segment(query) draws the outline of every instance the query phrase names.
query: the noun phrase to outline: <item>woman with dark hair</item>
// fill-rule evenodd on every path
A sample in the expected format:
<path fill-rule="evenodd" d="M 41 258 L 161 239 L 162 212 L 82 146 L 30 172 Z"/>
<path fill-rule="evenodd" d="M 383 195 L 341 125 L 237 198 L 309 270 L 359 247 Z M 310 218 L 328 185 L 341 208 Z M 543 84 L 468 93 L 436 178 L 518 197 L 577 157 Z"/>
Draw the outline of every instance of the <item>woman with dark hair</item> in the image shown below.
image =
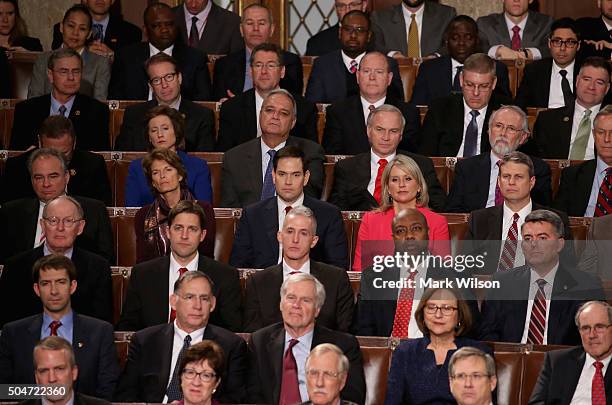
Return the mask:
<path fill-rule="evenodd" d="M 20 15 L 18 4 L 18 0 L 0 0 L 0 47 L 5 48 L 10 51 L 43 51 L 40 39 L 27 36 L 27 30 L 25 22 Z"/>
<path fill-rule="evenodd" d="M 168 227 L 168 215 L 171 209 L 184 200 L 195 200 L 186 185 L 187 173 L 178 155 L 170 149 L 154 149 L 142 160 L 142 166 L 149 185 L 155 196 L 154 200 L 151 204 L 141 207 L 135 215 L 134 224 L 136 237 L 137 263 L 157 257 L 166 255 L 170 253 L 170 244 L 167 233 Z M 201 254 L 210 257 L 214 257 L 215 226 L 214 211 L 208 201 L 196 201 L 204 210 L 207 220 L 205 224 L 201 224 L 206 233 L 204 240 L 200 244 L 198 249 Z"/>
<path fill-rule="evenodd" d="M 111 72 L 109 59 L 99 55 L 89 52 L 86 46 L 92 32 L 92 17 L 87 6 L 76 4 L 67 10 L 60 25 L 63 38 L 62 48 L 71 48 L 81 55 L 82 65 L 81 83 L 79 93 L 89 96 L 102 101 L 106 101 Z M 33 66 L 32 77 L 28 91 L 28 98 L 39 96 L 51 93 L 52 87 L 47 74 L 48 60 L 52 52 L 45 52 L 38 57 Z"/>
<path fill-rule="evenodd" d="M 179 366 L 180 386 L 183 395 L 183 399 L 179 401 L 179 405 L 217 405 L 220 403 L 212 398 L 221 382 L 221 379 L 224 368 L 224 353 L 222 348 L 218 344 L 211 340 L 203 340 L 202 342 L 192 345 L 185 353 Z"/>
<path fill-rule="evenodd" d="M 425 291 L 414 314 L 416 322 L 425 337 L 403 341 L 394 351 L 387 384 L 388 387 L 384 405 L 418 404 L 456 404 L 449 388 L 448 363 L 453 353 L 461 347 L 472 346 L 492 354 L 491 347 L 463 336 L 472 328 L 473 316 L 469 307 L 456 289 L 433 288 Z"/>
<path fill-rule="evenodd" d="M 145 136 L 149 144 L 148 148 L 149 152 L 155 148 L 169 149 L 177 153 L 188 173 L 185 180 L 190 193 L 199 201 L 206 201 L 212 203 L 212 190 L 209 167 L 204 159 L 189 155 L 184 151 L 185 141 L 184 131 L 185 121 L 181 113 L 168 106 L 157 106 L 148 111 L 144 118 L 145 126 Z M 130 163 L 125 188 L 125 206 L 132 207 L 137 207 L 152 203 L 154 199 L 142 169 L 142 159 L 136 159 Z"/>

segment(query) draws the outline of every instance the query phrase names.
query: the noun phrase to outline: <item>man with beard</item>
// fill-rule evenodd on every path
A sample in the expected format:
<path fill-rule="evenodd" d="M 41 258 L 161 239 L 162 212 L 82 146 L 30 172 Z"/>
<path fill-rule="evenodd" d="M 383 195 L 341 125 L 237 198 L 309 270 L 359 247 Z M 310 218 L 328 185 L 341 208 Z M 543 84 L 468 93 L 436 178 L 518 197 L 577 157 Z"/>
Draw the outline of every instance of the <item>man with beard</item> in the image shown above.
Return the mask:
<path fill-rule="evenodd" d="M 529 138 L 528 117 L 521 109 L 515 106 L 503 106 L 497 110 L 493 112 L 489 120 L 489 141 L 491 145 L 491 150 L 469 158 L 457 161 L 455 168 L 455 174 L 453 184 L 449 195 L 446 212 L 470 212 L 477 209 L 500 205 L 504 202 L 497 181 L 499 170 L 499 163 L 504 155 L 514 151 Z M 534 187 L 531 191 L 531 197 L 537 203 L 548 206 L 551 202 L 551 173 L 550 168 L 542 159 L 531 157 L 535 172 L 536 182 Z"/>

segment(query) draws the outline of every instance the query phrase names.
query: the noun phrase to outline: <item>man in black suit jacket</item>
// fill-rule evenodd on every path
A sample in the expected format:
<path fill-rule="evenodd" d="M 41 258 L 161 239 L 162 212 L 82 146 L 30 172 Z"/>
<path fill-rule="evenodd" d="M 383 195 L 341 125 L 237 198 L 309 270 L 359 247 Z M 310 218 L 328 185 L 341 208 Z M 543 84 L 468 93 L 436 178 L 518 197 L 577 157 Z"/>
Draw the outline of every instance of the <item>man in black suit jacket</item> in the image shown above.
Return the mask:
<path fill-rule="evenodd" d="M 40 303 L 32 291 L 32 281 L 31 270 L 37 259 L 52 253 L 64 255 L 71 257 L 77 269 L 77 276 L 79 287 L 73 298 L 73 307 L 80 313 L 108 321 L 112 320 L 112 291 L 109 262 L 102 257 L 83 249 L 74 246 L 74 240 L 83 230 L 84 225 L 81 214 L 81 209 L 73 198 L 64 196 L 50 202 L 43 211 L 43 217 L 48 219 L 41 220 L 42 233 L 44 237 L 44 243 L 39 247 L 25 251 L 7 260 L 0 281 L 0 302 L 5 308 L 12 307 L 12 311 L 3 311 L 0 317 L 0 324 L 25 317 L 41 311 Z M 18 306 L 10 305 L 14 300 L 15 294 L 22 294 Z M 72 219 L 73 225 L 66 226 Z"/>
<path fill-rule="evenodd" d="M 149 6 L 145 11 L 144 23 L 148 41 L 135 44 L 123 48 L 116 53 L 109 88 L 109 98 L 118 99 L 126 99 L 145 100 L 150 98 L 149 78 L 143 64 L 151 57 L 161 52 L 168 54 L 176 60 L 181 72 L 182 80 L 181 93 L 185 99 L 203 101 L 212 99 L 211 83 L 207 63 L 207 55 L 200 50 L 189 47 L 182 42 L 177 40 L 177 28 L 175 24 L 175 18 L 171 8 L 164 3 L 156 2 Z"/>
<path fill-rule="evenodd" d="M 601 12 L 600 17 L 585 17 L 581 18 L 576 21 L 582 41 L 579 54 L 582 59 L 591 56 L 599 56 L 610 61 L 611 50 L 605 46 L 598 50 L 594 43 L 587 43 L 587 41 L 592 41 L 596 42 L 603 41 L 612 42 L 612 35 L 609 27 L 612 26 L 612 5 L 605 1 L 598 1 L 597 5 Z"/>
<path fill-rule="evenodd" d="M 608 361 L 612 352 L 612 329 L 609 328 L 611 307 L 606 302 L 596 301 L 589 301 L 581 306 L 578 310 L 575 318 L 580 335 L 582 345 L 578 347 L 551 351 L 546 353 L 543 366 L 529 400 L 529 404 L 541 405 L 554 403 L 568 405 L 575 400 L 582 400 L 595 403 L 595 398 L 592 398 L 596 372 L 595 362 L 600 363 Z M 602 377 L 605 397 L 608 401 L 612 396 L 612 373 L 606 371 Z M 582 381 L 581 385 L 577 384 Z"/>
<path fill-rule="evenodd" d="M 263 101 L 271 91 L 281 88 L 282 79 L 286 73 L 286 68 L 281 49 L 275 44 L 264 43 L 255 47 L 251 54 L 251 74 L 254 87 L 225 101 L 221 106 L 219 128 L 216 147 L 218 151 L 226 151 L 261 135 L 261 125 L 260 121 Z M 296 125 L 289 131 L 292 136 L 308 139 L 317 142 L 317 108 L 315 104 L 304 99 L 301 94 L 292 94 L 296 104 L 297 110 Z"/>
<path fill-rule="evenodd" d="M 252 275 L 247 282 L 245 313 L 245 331 L 251 332 L 282 320 L 279 308 L 280 301 L 279 295 L 274 293 L 280 290 L 281 284 L 286 277 L 294 272 L 311 274 L 322 283 L 326 291 L 326 298 L 318 317 L 318 323 L 331 329 L 348 332 L 353 316 L 353 294 L 345 269 L 311 260 L 310 253 L 312 247 L 318 243 L 317 228 L 318 222 L 313 211 L 305 205 L 291 208 L 284 219 L 282 227 L 277 233 L 277 245 L 282 244 L 282 259 L 280 264 L 274 265 Z M 341 221 L 337 226 L 342 226 Z"/>
<path fill-rule="evenodd" d="M 471 55 L 466 59 L 460 78 L 462 94 L 457 94 L 435 100 L 431 103 L 424 121 L 420 138 L 419 152 L 427 156 L 447 156 L 470 157 L 490 150 L 487 123 L 492 112 L 504 104 L 510 104 L 511 100 L 496 96 L 492 93 L 497 84 L 495 63 L 492 59 L 481 53 Z"/>
<path fill-rule="evenodd" d="M 387 57 L 379 52 L 370 52 L 363 57 L 355 76 L 359 87 L 359 94 L 354 95 L 327 107 L 325 129 L 322 144 L 327 154 L 337 154 L 352 155 L 367 152 L 370 148 L 366 131 L 367 120 L 372 110 L 384 104 L 389 104 L 398 108 L 401 112 L 405 122 L 402 133 L 400 148 L 407 150 L 415 150 L 420 124 L 419 111 L 414 106 L 392 96 L 387 96 L 387 89 L 394 75 L 390 70 Z"/>
<path fill-rule="evenodd" d="M 269 197 L 264 193 L 273 188 L 272 179 L 272 162 L 270 156 L 286 145 L 294 145 L 302 149 L 308 162 L 307 169 L 310 174 L 309 181 L 304 190 L 306 194 L 316 198 L 320 197 L 324 179 L 323 163 L 324 159 L 324 152 L 321 146 L 309 140 L 288 136 L 296 121 L 296 106 L 293 96 L 284 89 L 278 89 L 270 92 L 263 102 L 260 115 L 260 123 L 262 131 L 261 137 L 252 140 L 235 147 L 225 153 L 222 171 L 222 192 L 221 207 L 243 207 Z"/>
<path fill-rule="evenodd" d="M 189 152 L 194 151 L 201 152 L 214 150 L 215 136 L 215 122 L 214 113 L 210 110 L 181 97 L 182 74 L 176 60 L 162 52 L 149 58 L 145 64 L 145 68 L 149 82 L 149 86 L 153 95 L 152 100 L 127 107 L 124 114 L 120 133 L 115 142 L 114 149 L 121 151 L 147 151 L 151 147 L 146 134 L 145 114 L 151 109 L 159 105 L 166 105 L 176 109 L 185 116 L 184 135 L 185 142 L 184 149 Z M 175 79 L 168 81 L 164 79 L 170 75 L 174 75 Z"/>
<path fill-rule="evenodd" d="M 81 286 L 81 269 L 77 270 L 70 259 L 61 255 L 53 254 L 37 260 L 30 272 L 24 268 L 19 271 L 33 275 L 35 291 L 43 312 L 4 325 L 0 339 L 0 383 L 5 384 L 11 383 L 28 384 L 34 383 L 33 353 L 36 342 L 55 333 L 71 342 L 80 371 L 77 386 L 80 392 L 110 400 L 119 376 L 119 367 L 117 361 L 116 349 L 113 342 L 113 328 L 109 323 L 74 312 L 71 303 L 71 297 Z M 30 280 L 30 292 L 23 291 L 24 295 L 32 292 L 32 284 Z M 19 291 L 12 289 L 13 297 Z M 90 300 L 96 296 L 89 296 Z"/>
<path fill-rule="evenodd" d="M 254 74 L 251 69 L 250 59 L 255 48 L 264 43 L 271 42 L 275 27 L 270 9 L 263 5 L 254 3 L 244 8 L 240 28 L 244 41 L 243 49 L 231 53 L 215 62 L 213 78 L 213 92 L 215 100 L 224 99 L 228 97 L 232 97 L 250 89 L 254 86 L 253 80 Z M 303 73 L 301 60 L 298 55 L 282 50 L 282 63 L 285 75 L 280 79 L 280 86 L 293 94 L 301 95 L 303 91 Z"/>
<path fill-rule="evenodd" d="M 439 182 L 431 159 L 423 156 L 397 149 L 403 135 L 402 125 L 404 122 L 403 115 L 399 109 L 391 105 L 382 105 L 369 114 L 368 121 L 367 135 L 371 151 L 338 161 L 335 165 L 334 174 L 334 182 L 330 198 L 330 202 L 342 210 L 348 210 L 367 211 L 379 205 L 374 196 L 377 181 L 381 182 L 379 176 L 377 176 L 379 159 L 383 158 L 389 161 L 398 153 L 408 156 L 415 160 L 422 172 L 428 187 L 429 204 L 432 209 L 440 212 L 444 210 L 446 196 Z"/>
<path fill-rule="evenodd" d="M 314 276 L 307 274 L 296 274 L 287 276 L 280 289 L 281 302 L 280 306 L 283 322 L 272 324 L 250 335 L 249 350 L 249 358 L 251 366 L 249 370 L 247 386 L 248 397 L 251 402 L 272 404 L 283 403 L 299 403 L 308 399 L 305 383 L 306 378 L 303 366 L 311 349 L 322 343 L 332 343 L 339 347 L 349 360 L 349 368 L 347 382 L 341 394 L 342 399 L 362 404 L 365 400 L 365 382 L 361 354 L 357 340 L 354 336 L 332 330 L 314 323 L 325 301 L 325 288 Z M 297 374 L 295 379 L 283 378 L 283 359 L 284 358 L 294 358 L 297 364 Z M 286 395 L 287 391 L 295 393 L 294 395 Z M 289 349 L 292 354 L 285 354 Z"/>
<path fill-rule="evenodd" d="M 419 66 L 418 72 L 413 90 L 411 103 L 415 105 L 429 105 L 432 100 L 461 92 L 460 81 L 460 72 L 467 57 L 480 51 L 480 44 L 477 24 L 470 16 L 460 15 L 451 20 L 444 33 L 444 42 L 449 55 L 423 61 Z M 512 98 L 509 85 L 508 70 L 504 63 L 497 61 L 495 65 L 497 81 L 495 89 L 495 94 Z"/>
<path fill-rule="evenodd" d="M 51 93 L 20 102 L 15 106 L 14 119 L 11 138 L 9 147 L 13 150 L 25 150 L 38 144 L 38 131 L 45 118 L 51 115 L 62 115 L 72 120 L 77 136 L 77 148 L 85 150 L 109 150 L 109 111 L 106 105 L 88 96 L 78 94 L 81 78 L 82 61 L 80 55 L 71 49 L 60 49 L 52 54 L 49 60 L 50 67 L 47 71 L 52 87 Z"/>
<path fill-rule="evenodd" d="M 359 88 L 355 74 L 359 65 L 367 50 L 367 46 L 372 35 L 370 20 L 367 14 L 359 10 L 353 10 L 345 15 L 341 24 L 344 28 L 339 29 L 339 35 L 342 48 L 318 57 L 313 64 L 306 91 L 306 97 L 309 101 L 317 103 L 332 103 L 341 101 L 347 97 L 359 94 Z M 404 100 L 405 97 L 397 63 L 394 59 L 388 58 L 389 70 L 393 73 L 391 83 L 389 84 L 388 95 L 398 100 Z"/>
<path fill-rule="evenodd" d="M 228 11 L 217 5 L 211 0 L 204 0 L 195 2 L 186 2 L 174 8 L 176 19 L 176 25 L 179 29 L 181 41 L 185 44 L 198 49 L 207 54 L 214 55 L 225 55 L 237 51 L 243 47 L 242 38 L 240 32 L 240 17 L 235 13 Z M 191 33 L 195 30 L 192 26 L 194 16 L 199 19 L 196 23 L 197 33 L 197 37 L 192 39 Z"/>
<path fill-rule="evenodd" d="M 103 156 L 85 150 L 75 149 L 76 139 L 76 134 L 71 120 L 61 116 L 50 116 L 43 122 L 38 137 L 38 147 L 43 148 L 52 148 L 63 153 L 67 161 L 70 178 L 68 185 L 68 192 L 72 195 L 77 195 L 103 201 L 108 207 L 113 205 L 111 189 Z M 2 185 L 0 193 L 0 201 L 5 202 L 21 198 L 36 197 L 28 170 L 27 163 L 33 151 L 29 151 L 7 159 L 5 163 Z"/>
<path fill-rule="evenodd" d="M 4 232 L 0 235 L 0 261 L 2 262 L 14 255 L 40 245 L 44 239 L 41 232 L 43 224 L 41 220 L 42 208 L 55 198 L 64 195 L 70 177 L 67 166 L 61 153 L 53 149 L 38 149 L 31 154 L 29 161 L 31 182 L 37 198 L 25 198 L 12 201 L 2 205 L 0 209 L 0 229 L 12 229 L 12 233 Z M 106 208 L 101 201 L 83 197 L 74 196 L 83 214 L 79 217 L 85 220 L 84 229 L 76 242 L 76 246 L 101 255 L 107 259 L 110 263 L 114 263 L 114 248 L 112 232 L 110 221 Z"/>
<path fill-rule="evenodd" d="M 6 54 L 4 50 L 0 50 L 0 77 L 2 78 L 0 81 L 0 98 L 11 98 L 11 84 L 10 69 L 8 59 Z"/>
<path fill-rule="evenodd" d="M 173 293 L 170 297 L 170 304 L 176 315 L 174 322 L 149 327 L 136 333 L 131 340 L 127 362 L 114 395 L 114 400 L 120 402 L 168 402 L 174 399 L 167 396 L 167 389 L 172 379 L 177 377 L 178 359 L 185 342 L 192 345 L 206 339 L 212 340 L 221 346 L 225 355 L 225 372 L 213 398 L 223 403 L 241 403 L 245 400 L 246 352 L 246 344 L 244 340 L 227 330 L 209 323 L 211 313 L 216 307 L 213 282 L 204 272 L 190 271 L 182 275 L 174 285 Z"/>
<path fill-rule="evenodd" d="M 347 240 L 341 214 L 336 206 L 304 195 L 304 186 L 309 182 L 310 172 L 305 168 L 306 160 L 303 151 L 296 146 L 287 146 L 279 151 L 273 158 L 273 166 L 272 177 L 277 195 L 248 206 L 243 210 L 233 243 L 230 264 L 240 268 L 265 268 L 279 263 L 279 246 L 278 233 L 282 230 L 287 211 L 302 206 L 307 207 L 315 213 L 317 242 L 310 255 L 315 260 L 348 270 L 348 253 Z"/>
<path fill-rule="evenodd" d="M 529 138 L 528 116 L 519 108 L 515 106 L 503 106 L 491 114 L 488 124 L 488 134 L 491 151 L 474 156 L 470 158 L 458 160 L 455 165 L 454 177 L 445 212 L 459 212 L 468 213 L 478 209 L 494 206 L 502 203 L 498 190 L 497 182 L 499 169 L 498 164 L 505 154 L 513 152 Z M 532 161 L 536 180 L 535 185 L 531 191 L 531 196 L 534 202 L 543 205 L 551 205 L 551 171 L 549 165 L 537 157 L 530 157 Z"/>
<path fill-rule="evenodd" d="M 217 304 L 217 310 L 212 313 L 211 321 L 220 326 L 235 331 L 241 331 L 240 286 L 238 273 L 236 269 L 199 254 L 197 248 L 206 235 L 206 219 L 203 209 L 194 201 L 180 201 L 170 212 L 168 216 L 169 237 L 171 254 L 141 263 L 133 267 L 120 320 L 116 326 L 116 330 L 137 330 L 174 320 L 173 314 L 164 298 L 168 296 L 168 292 L 172 290 L 175 282 L 184 271 L 199 271 L 205 273 L 213 282 L 213 289 Z M 173 229 L 197 229 L 199 232 L 193 232 L 187 237 Z"/>
<path fill-rule="evenodd" d="M 578 330 L 574 322 L 574 315 L 583 302 L 591 300 L 605 300 L 605 295 L 600 280 L 586 273 L 578 271 L 565 260 L 560 260 L 559 254 L 564 247 L 563 230 L 564 226 L 560 217 L 552 211 L 544 210 L 536 210 L 529 214 L 521 228 L 522 246 L 526 265 L 494 274 L 492 280 L 499 283 L 499 288 L 490 289 L 482 305 L 482 320 L 480 336 L 482 340 L 522 343 L 575 345 L 579 343 Z M 539 297 L 550 302 L 549 308 L 538 311 L 536 305 Z M 542 316 L 545 320 L 543 326 L 541 320 Z M 538 323 L 542 328 L 537 328 Z"/>

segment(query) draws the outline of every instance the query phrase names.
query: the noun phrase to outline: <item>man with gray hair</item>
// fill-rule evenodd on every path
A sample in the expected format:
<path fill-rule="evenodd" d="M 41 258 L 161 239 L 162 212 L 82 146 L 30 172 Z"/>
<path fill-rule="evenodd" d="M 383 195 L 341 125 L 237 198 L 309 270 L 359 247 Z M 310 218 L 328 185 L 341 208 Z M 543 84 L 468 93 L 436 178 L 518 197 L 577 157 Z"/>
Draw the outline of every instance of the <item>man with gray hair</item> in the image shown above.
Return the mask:
<path fill-rule="evenodd" d="M 606 301 L 590 301 L 583 304 L 578 310 L 575 316 L 575 322 L 580 334 L 581 346 L 572 348 L 547 352 L 544 363 L 528 404 L 576 403 L 607 404 L 612 398 L 612 374 L 608 370 L 612 353 L 612 308 Z"/>
<path fill-rule="evenodd" d="M 565 260 L 560 260 L 560 253 L 564 246 L 564 225 L 559 215 L 551 211 L 542 209 L 533 211 L 527 215 L 521 228 L 522 246 L 526 264 L 511 270 L 495 273 L 492 281 L 499 282 L 500 288 L 489 290 L 482 306 L 481 340 L 486 340 L 535 344 L 533 345 L 550 344 L 575 345 L 580 342 L 577 327 L 572 323 L 572 318 L 582 303 L 589 300 L 604 300 L 605 296 L 601 283 L 598 279 L 586 273 L 578 271 Z"/>
<path fill-rule="evenodd" d="M 467 346 L 461 348 L 454 353 L 451 357 L 448 368 L 450 390 L 458 405 L 493 405 L 492 395 L 497 385 L 495 361 L 492 356 L 476 348 Z"/>
<path fill-rule="evenodd" d="M 278 290 L 283 282 L 293 273 L 310 274 L 322 283 L 328 293 L 318 318 L 319 324 L 335 330 L 347 332 L 351 326 L 353 314 L 354 297 L 345 268 L 341 268 L 320 262 L 312 260 L 310 256 L 311 250 L 319 240 L 317 233 L 317 220 L 312 210 L 305 206 L 299 206 L 289 210 L 285 217 L 281 227 L 277 233 L 277 241 L 282 250 L 282 256 L 281 263 L 269 267 L 262 271 L 257 272 L 247 279 L 244 331 L 251 332 L 279 321 L 282 319 L 279 309 L 279 295 L 269 293 Z"/>
<path fill-rule="evenodd" d="M 325 288 L 313 275 L 302 273 L 287 276 L 280 289 L 280 310 L 283 321 L 270 325 L 251 334 L 249 345 L 250 365 L 247 388 L 249 401 L 256 403 L 281 404 L 286 405 L 304 402 L 309 399 L 306 381 L 306 359 L 312 348 L 324 343 L 334 343 L 349 360 L 347 383 L 341 392 L 341 398 L 361 404 L 365 402 L 365 381 L 361 354 L 358 341 L 354 336 L 329 329 L 316 323 L 316 319 L 324 305 L 326 293 Z"/>
<path fill-rule="evenodd" d="M 488 124 L 488 136 L 491 150 L 474 156 L 470 158 L 458 160 L 455 166 L 453 182 L 445 212 L 469 213 L 478 209 L 501 205 L 503 204 L 503 197 L 497 180 L 502 159 L 504 155 L 515 151 L 529 139 L 528 119 L 524 111 L 514 105 L 504 105 L 491 114 Z M 539 158 L 530 156 L 533 164 L 536 181 L 534 186 L 530 193 L 534 202 L 543 205 L 551 205 L 551 171 L 549 165 Z"/>

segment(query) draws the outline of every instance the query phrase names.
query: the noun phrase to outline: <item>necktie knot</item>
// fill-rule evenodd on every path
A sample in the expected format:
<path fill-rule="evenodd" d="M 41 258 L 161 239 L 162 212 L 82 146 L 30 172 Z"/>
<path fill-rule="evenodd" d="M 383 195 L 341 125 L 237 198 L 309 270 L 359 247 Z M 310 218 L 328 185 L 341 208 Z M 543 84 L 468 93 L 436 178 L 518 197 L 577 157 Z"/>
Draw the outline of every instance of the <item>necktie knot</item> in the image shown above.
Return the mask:
<path fill-rule="evenodd" d="M 49 325 L 50 331 L 50 335 L 53 336 L 57 336 L 57 331 L 62 325 L 63 324 L 59 321 L 52 321 Z"/>
<path fill-rule="evenodd" d="M 542 279 L 537 279 L 536 282 L 538 286 L 539 289 L 543 289 L 547 283 L 546 280 Z"/>
<path fill-rule="evenodd" d="M 377 108 L 373 105 L 369 105 L 368 109 L 369 109 L 370 112 L 372 112 Z"/>
<path fill-rule="evenodd" d="M 513 222 L 516 223 L 519 219 L 520 217 L 518 213 L 514 213 L 513 216 Z"/>
<path fill-rule="evenodd" d="M 608 167 L 605 171 L 605 175 L 608 176 L 612 176 L 612 167 Z"/>
<path fill-rule="evenodd" d="M 351 60 L 350 63 L 350 67 L 349 69 L 352 74 L 356 73 L 357 69 L 357 65 L 358 65 L 356 60 Z"/>
<path fill-rule="evenodd" d="M 188 39 L 188 46 L 193 47 L 197 47 L 197 44 L 199 40 L 199 34 L 197 26 L 198 18 L 194 15 L 191 20 L 192 23 L 191 26 Z"/>
<path fill-rule="evenodd" d="M 476 110 L 472 110 L 470 111 L 470 115 L 471 115 L 473 120 L 475 120 L 480 114 L 480 112 Z"/>
<path fill-rule="evenodd" d="M 593 364 L 596 370 L 600 371 L 602 370 L 604 365 L 603 364 L 601 361 L 595 361 Z"/>
<path fill-rule="evenodd" d="M 559 74 L 563 77 L 561 78 L 566 78 L 567 74 L 567 71 L 564 69 L 563 69 L 559 71 Z"/>
<path fill-rule="evenodd" d="M 592 112 L 590 109 L 586 109 L 584 113 L 584 118 L 588 119 L 590 116 Z"/>
<path fill-rule="evenodd" d="M 512 27 L 512 30 L 514 34 L 518 34 L 520 32 L 521 28 L 519 26 L 515 25 L 516 26 Z"/>
<path fill-rule="evenodd" d="M 414 22 L 416 19 L 416 14 L 411 14 L 411 22 Z"/>
<path fill-rule="evenodd" d="M 273 159 L 277 151 L 273 149 L 269 149 L 267 153 L 270 157 L 270 159 Z"/>
<path fill-rule="evenodd" d="M 187 268 L 183 267 L 181 268 L 179 268 L 179 277 L 186 273 L 188 270 Z"/>
<path fill-rule="evenodd" d="M 286 206 L 284 210 L 285 210 L 285 214 L 287 214 L 292 210 L 292 206 Z"/>
<path fill-rule="evenodd" d="M 388 162 L 387 160 L 383 158 L 384 159 L 379 159 L 378 162 L 379 166 L 383 167 L 382 168 L 386 167 L 386 166 Z"/>
<path fill-rule="evenodd" d="M 184 346 L 185 346 L 189 347 L 191 343 L 192 339 L 190 335 L 187 335 L 184 339 Z"/>
<path fill-rule="evenodd" d="M 60 115 L 65 117 L 65 112 L 66 114 L 67 109 L 65 105 L 61 105 L 58 110 L 60 114 Z"/>

